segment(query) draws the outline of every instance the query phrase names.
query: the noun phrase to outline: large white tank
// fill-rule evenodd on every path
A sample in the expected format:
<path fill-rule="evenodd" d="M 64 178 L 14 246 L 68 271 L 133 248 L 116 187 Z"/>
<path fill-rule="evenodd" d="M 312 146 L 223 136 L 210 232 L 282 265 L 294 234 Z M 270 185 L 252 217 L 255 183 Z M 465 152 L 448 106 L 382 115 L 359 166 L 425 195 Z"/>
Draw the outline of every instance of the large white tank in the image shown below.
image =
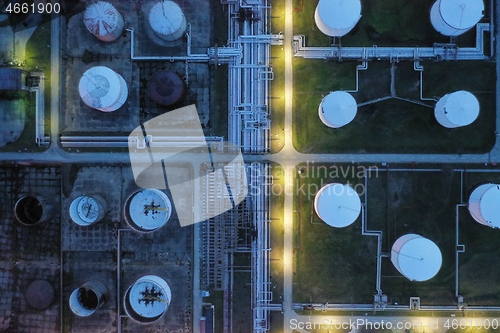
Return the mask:
<path fill-rule="evenodd" d="M 125 218 L 127 223 L 135 230 L 141 232 L 151 232 L 160 228 L 166 224 L 171 216 L 172 210 L 171 201 L 165 193 L 157 189 L 149 188 L 134 193 L 127 199 L 125 207 Z"/>
<path fill-rule="evenodd" d="M 484 225 L 494 228 L 500 228 L 500 184 L 495 184 L 490 183 L 486 184 L 483 184 L 475 188 L 469 197 L 468 206 L 469 212 L 476 221 Z"/>
<path fill-rule="evenodd" d="M 149 23 L 154 32 L 162 39 L 166 41 L 174 41 L 182 37 L 186 31 L 187 27 L 186 19 L 180 7 L 175 2 L 166 0 L 157 2 L 151 9 L 149 13 Z"/>
<path fill-rule="evenodd" d="M 115 111 L 123 105 L 127 99 L 128 95 L 128 89 L 125 81 L 122 76 L 105 66 L 95 66 L 85 72 L 79 82 L 79 93 L 84 103 L 93 108 L 105 112 L 110 112 Z"/>
<path fill-rule="evenodd" d="M 481 19 L 484 13 L 484 5 L 483 0 L 438 0 L 432 5 L 430 16 L 433 27 L 440 33 L 446 36 L 457 36 L 462 34 L 474 27 Z"/>
<path fill-rule="evenodd" d="M 123 31 L 124 25 L 124 20 L 120 13 L 109 2 L 99 1 L 90 4 L 86 9 L 83 15 L 83 21 L 88 31 L 90 32 L 100 40 L 107 42 L 113 41 L 120 37 Z"/>
<path fill-rule="evenodd" d="M 351 31 L 358 22 L 361 16 L 361 0 L 320 0 L 315 11 L 315 22 L 320 31 L 329 36 L 334 37 L 340 37 L 345 35 Z"/>
<path fill-rule="evenodd" d="M 315 197 L 314 206 L 316 213 L 324 222 L 333 227 L 341 228 L 351 225 L 358 217 L 361 210 L 361 201 L 356 191 L 350 186 L 346 184 L 334 183 L 326 185 L 319 190 Z"/>
<path fill-rule="evenodd" d="M 319 116 L 322 121 L 326 126 L 334 128 L 339 128 L 348 124 L 354 119 L 357 113 L 357 105 L 356 101 L 352 95 L 344 91 L 336 91 L 329 94 L 323 98 L 318 108 Z"/>
<path fill-rule="evenodd" d="M 476 120 L 479 114 L 480 107 L 477 98 L 472 94 L 466 91 L 461 90 L 446 95 L 439 99 L 434 110 L 436 120 L 443 126 L 449 128 L 453 128 L 465 126 L 470 124 Z"/>
<path fill-rule="evenodd" d="M 438 273 L 442 263 L 442 258 L 441 251 L 435 243 L 428 239 L 416 234 L 407 234 L 396 240 L 392 247 L 391 254 L 391 260 L 396 269 L 404 276 L 411 281 L 425 281 L 430 279 Z"/>
<path fill-rule="evenodd" d="M 154 275 L 148 275 L 140 278 L 130 287 L 128 289 L 124 297 L 125 311 L 130 318 L 140 323 L 151 323 L 161 318 L 167 311 L 171 302 L 172 292 L 167 282 L 163 279 Z"/>

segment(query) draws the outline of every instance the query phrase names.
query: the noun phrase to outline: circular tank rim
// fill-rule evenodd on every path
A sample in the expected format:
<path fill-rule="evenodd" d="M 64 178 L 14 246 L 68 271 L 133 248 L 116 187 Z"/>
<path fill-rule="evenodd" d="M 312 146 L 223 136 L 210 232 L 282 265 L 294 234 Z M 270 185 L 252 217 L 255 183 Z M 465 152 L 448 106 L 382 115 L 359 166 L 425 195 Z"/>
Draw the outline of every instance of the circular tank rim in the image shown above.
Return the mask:
<path fill-rule="evenodd" d="M 112 42 L 119 38 L 123 32 L 124 26 L 123 18 L 119 11 L 110 3 L 106 1 L 99 1 L 91 3 L 87 6 L 83 14 L 83 22 L 87 30 L 97 38 L 100 40 L 107 42 Z M 109 11 L 115 12 L 111 16 Z M 103 30 L 107 32 L 103 35 Z"/>
<path fill-rule="evenodd" d="M 137 323 L 145 325 L 150 324 L 156 322 L 164 316 L 168 311 L 170 307 L 172 295 L 170 286 L 164 279 L 156 275 L 145 275 L 136 280 L 126 291 L 123 300 L 124 308 L 127 316 Z M 130 301 L 130 293 L 132 290 L 132 288 L 142 282 L 147 282 L 152 283 L 156 285 L 162 289 L 166 293 L 166 297 L 168 300 L 168 304 L 165 305 L 165 309 L 159 315 L 152 317 L 146 317 L 139 314 L 134 308 Z"/>
<path fill-rule="evenodd" d="M 445 95 L 439 99 L 435 106 L 434 111 L 436 120 L 443 126 L 448 128 L 452 128 L 466 126 L 471 124 L 478 118 L 480 111 L 480 104 L 476 97 L 470 92 L 464 90 L 460 90 Z"/>
<path fill-rule="evenodd" d="M 483 0 L 439 0 L 439 13 L 444 22 L 453 29 L 460 30 L 468 30 L 475 26 L 480 21 L 483 16 L 484 8 L 484 4 Z M 468 14 L 463 15 L 464 11 Z"/>
<path fill-rule="evenodd" d="M 71 221 L 76 224 L 84 227 L 92 225 L 102 220 L 105 214 L 104 209 L 105 209 L 102 202 L 100 202 L 105 200 L 98 195 L 93 194 L 81 195 L 73 199 L 70 204 L 69 209 L 69 213 Z M 84 198 L 88 198 L 94 200 L 98 207 L 100 214 L 96 216 L 93 221 L 87 221 L 79 216 L 78 211 L 81 202 Z"/>
<path fill-rule="evenodd" d="M 500 206 L 493 204 L 499 202 L 500 202 L 500 193 L 499 184 L 491 183 L 486 183 L 478 185 L 474 188 L 469 197 L 468 204 L 468 209 L 474 220 L 484 225 L 494 228 L 500 228 Z"/>
<path fill-rule="evenodd" d="M 148 14 L 148 24 L 157 36 L 166 41 L 173 41 L 181 38 L 187 29 L 187 24 L 185 16 L 181 8 L 176 2 L 168 0 L 160 0 L 154 4 Z M 177 20 L 173 24 L 172 16 Z M 162 10 L 157 10 L 160 6 L 162 7 Z M 166 16 L 170 16 L 168 20 Z"/>
<path fill-rule="evenodd" d="M 146 188 L 148 189 L 143 189 L 136 191 L 129 196 L 126 200 L 124 207 L 124 214 L 126 223 L 135 231 L 142 233 L 150 233 L 158 230 L 165 226 L 169 221 L 171 217 L 172 213 L 172 204 L 170 198 L 163 192 L 157 189 L 151 188 Z M 140 226 L 135 222 L 134 222 L 129 210 L 130 205 L 135 195 L 145 191 L 150 191 L 161 197 L 164 201 L 166 208 L 168 208 L 168 213 L 165 217 L 163 222 L 156 227 L 151 229 L 147 229 Z"/>
<path fill-rule="evenodd" d="M 124 104 L 128 97 L 128 88 L 126 83 L 122 76 L 109 67 L 103 66 L 93 66 L 85 71 L 80 79 L 78 88 L 80 97 L 85 104 L 91 108 L 104 112 L 112 112 L 117 110 Z M 93 96 L 89 88 L 93 83 L 91 78 L 99 76 L 102 77 L 109 83 L 109 88 L 105 95 L 99 97 Z M 97 105 L 93 104 L 97 102 Z"/>
<path fill-rule="evenodd" d="M 420 282 L 432 279 L 440 270 L 442 263 L 442 254 L 439 248 L 433 241 L 418 234 L 405 234 L 397 239 L 393 244 L 391 251 L 391 260 L 396 269 L 409 280 Z"/>
<path fill-rule="evenodd" d="M 38 310 L 42 310 L 47 308 L 53 303 L 55 296 L 55 292 L 53 287 L 48 281 L 44 280 L 35 280 L 29 284 L 25 292 L 25 297 L 28 304 L 32 307 Z M 40 294 L 40 289 L 42 291 Z M 36 298 L 35 300 L 32 298 Z"/>
<path fill-rule="evenodd" d="M 352 122 L 357 114 L 357 103 L 353 96 L 347 92 L 343 91 L 334 91 L 325 96 L 320 103 L 318 109 L 319 117 L 326 126 L 333 128 L 340 128 Z"/>
<path fill-rule="evenodd" d="M 69 305 L 71 310 L 76 316 L 83 317 L 88 317 L 95 313 L 99 308 L 101 308 L 105 301 L 107 291 L 105 286 L 101 282 L 95 281 L 89 281 L 74 289 L 69 298 Z M 80 289 L 85 287 L 89 288 L 95 293 L 98 298 L 99 303 L 95 309 L 90 310 L 81 305 L 78 299 L 78 293 Z"/>
<path fill-rule="evenodd" d="M 173 105 L 180 102 L 185 98 L 186 92 L 186 85 L 184 81 L 176 72 L 169 70 L 162 70 L 155 73 L 148 81 L 148 91 L 151 99 L 159 104 L 168 106 Z M 171 80 L 173 87 L 174 85 L 173 93 L 167 96 L 161 95 L 158 91 L 156 82 L 161 79 Z"/>
<path fill-rule="evenodd" d="M 39 226 L 48 221 L 52 217 L 53 211 L 53 204 L 48 202 L 48 200 L 45 196 L 35 195 L 22 195 L 16 202 L 14 206 L 14 215 L 17 221 L 22 225 L 26 227 L 32 227 Z M 27 198 L 33 198 L 37 200 L 42 206 L 42 216 L 34 223 L 27 223 L 22 221 L 19 215 L 18 210 L 20 204 Z"/>

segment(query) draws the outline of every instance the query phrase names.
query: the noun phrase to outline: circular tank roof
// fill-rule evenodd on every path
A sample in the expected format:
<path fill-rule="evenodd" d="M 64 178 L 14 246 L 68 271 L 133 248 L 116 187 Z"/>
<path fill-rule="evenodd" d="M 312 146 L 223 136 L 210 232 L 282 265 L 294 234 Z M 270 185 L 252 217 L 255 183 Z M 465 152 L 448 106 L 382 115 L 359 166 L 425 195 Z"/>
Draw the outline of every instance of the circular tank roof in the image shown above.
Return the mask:
<path fill-rule="evenodd" d="M 127 299 L 126 309 L 128 308 L 127 305 L 131 305 L 128 310 L 132 310 L 135 313 L 129 313 L 135 320 L 150 322 L 159 319 L 167 310 L 171 300 L 171 289 L 165 280 L 157 276 L 152 275 L 148 275 L 140 278 L 130 287 L 126 295 Z"/>
<path fill-rule="evenodd" d="M 44 280 L 36 280 L 29 285 L 26 291 L 26 299 L 28 303 L 33 307 L 40 310 L 46 308 L 50 306 L 54 299 L 54 290 L 52 286 L 48 282 Z"/>
<path fill-rule="evenodd" d="M 323 123 L 328 126 L 334 128 L 338 128 L 346 125 L 352 121 L 355 117 L 357 112 L 357 105 L 356 101 L 352 95 L 344 91 L 335 91 L 324 97 L 319 107 L 319 116 Z"/>
<path fill-rule="evenodd" d="M 130 218 L 131 226 L 135 229 L 139 231 L 147 232 L 156 230 L 166 224 L 171 215 L 172 209 L 170 200 L 166 194 L 159 190 L 155 189 L 144 189 L 133 194 L 129 200 L 127 205 L 128 215 Z"/>
<path fill-rule="evenodd" d="M 475 96 L 469 92 L 461 90 L 446 95 L 441 98 L 436 105 L 435 112 L 444 114 L 443 116 L 456 127 L 469 125 L 476 120 L 479 114 L 479 110 L 480 108 L 479 103 Z M 447 127 L 450 127 L 445 124 L 441 124 Z M 439 121 L 438 115 L 437 117 L 438 121 Z"/>
<path fill-rule="evenodd" d="M 474 190 L 474 192 L 478 191 L 483 194 L 481 194 L 479 200 L 479 209 L 480 217 L 490 226 L 496 228 L 500 228 L 500 185 L 494 184 L 483 184 Z M 470 199 L 472 199 L 474 194 L 473 192 Z M 470 200 L 469 202 L 469 208 L 470 206 Z"/>
<path fill-rule="evenodd" d="M 84 13 L 83 18 L 84 23 L 87 29 L 92 33 L 97 36 L 105 36 L 109 34 L 114 32 L 117 28 L 121 29 L 120 24 L 121 26 L 122 19 L 120 13 L 112 5 L 107 2 L 99 1 L 88 6 Z"/>
<path fill-rule="evenodd" d="M 122 85 L 120 81 L 120 75 L 109 68 L 104 66 L 95 66 L 85 72 L 79 82 L 79 90 L 82 100 L 88 105 L 95 108 L 100 108 L 104 109 L 111 106 L 115 105 L 122 95 Z"/>
<path fill-rule="evenodd" d="M 450 26 L 456 29 L 468 29 L 476 25 L 483 16 L 484 6 L 483 0 L 440 0 L 440 13 L 443 20 Z"/>
<path fill-rule="evenodd" d="M 179 76 L 179 75 L 172 71 L 165 70 L 156 73 L 150 80 L 148 88 L 151 99 L 160 104 L 165 105 L 170 105 L 174 104 L 178 102 L 184 97 L 185 93 L 185 87 L 184 82 Z"/>
<path fill-rule="evenodd" d="M 442 258 L 441 251 L 435 243 L 428 239 L 418 235 L 407 234 L 396 241 L 392 249 L 391 260 L 393 256 L 397 256 L 398 269 L 404 276 L 413 281 L 425 281 L 430 279 L 438 273 L 442 263 Z M 404 239 L 405 238 L 399 248 L 399 250 L 395 249 L 396 245 L 400 239 Z"/>
<path fill-rule="evenodd" d="M 340 36 L 348 32 L 356 25 L 360 18 L 361 14 L 361 0 L 320 0 L 316 9 L 316 14 L 321 21 L 322 22 L 316 22 L 318 27 L 324 34 L 335 37 Z"/>
<path fill-rule="evenodd" d="M 359 216 L 361 209 L 361 201 L 356 191 L 350 186 L 346 184 L 332 183 L 324 186 L 316 195 L 314 203 L 314 207 L 316 212 L 321 219 L 330 226 L 339 228 L 348 226 L 353 223 Z"/>
<path fill-rule="evenodd" d="M 157 33 L 161 35 L 168 35 L 173 34 L 183 27 L 183 21 L 185 20 L 183 12 L 177 4 L 171 1 L 160 1 L 153 6 L 149 14 L 149 23 L 152 29 Z"/>
<path fill-rule="evenodd" d="M 78 224 L 84 226 L 90 225 L 98 220 L 102 213 L 101 210 L 101 205 L 95 198 L 88 196 L 78 196 L 70 205 L 70 216 L 73 221 Z"/>

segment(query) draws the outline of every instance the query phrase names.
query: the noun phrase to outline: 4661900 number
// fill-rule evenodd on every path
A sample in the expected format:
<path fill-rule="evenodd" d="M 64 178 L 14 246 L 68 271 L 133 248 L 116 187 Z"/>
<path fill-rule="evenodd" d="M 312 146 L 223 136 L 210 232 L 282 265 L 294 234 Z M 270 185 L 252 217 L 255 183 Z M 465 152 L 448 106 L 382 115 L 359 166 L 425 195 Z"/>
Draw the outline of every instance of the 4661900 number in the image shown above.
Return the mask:
<path fill-rule="evenodd" d="M 461 329 L 472 328 L 499 329 L 499 319 L 492 319 L 486 318 L 482 319 L 478 318 L 472 319 L 447 319 L 443 326 L 447 329 Z"/>
<path fill-rule="evenodd" d="M 5 12 L 11 14 L 49 14 L 53 13 L 57 14 L 60 13 L 61 7 L 59 3 L 36 3 L 38 4 L 32 3 L 14 3 L 10 2 L 5 8 Z"/>

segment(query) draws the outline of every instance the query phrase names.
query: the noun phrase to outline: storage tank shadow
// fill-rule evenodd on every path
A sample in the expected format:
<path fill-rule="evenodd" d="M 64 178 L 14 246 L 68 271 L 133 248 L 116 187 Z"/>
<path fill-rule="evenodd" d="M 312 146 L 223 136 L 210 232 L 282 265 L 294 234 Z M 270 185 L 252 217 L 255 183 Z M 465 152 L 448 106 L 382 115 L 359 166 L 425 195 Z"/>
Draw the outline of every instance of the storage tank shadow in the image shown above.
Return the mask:
<path fill-rule="evenodd" d="M 187 226 L 219 215 L 231 209 L 244 200 L 248 193 L 248 187 L 245 166 L 240 148 L 230 143 L 205 137 L 200 122 L 195 106 L 191 105 L 164 114 L 150 120 L 139 126 L 130 133 L 128 142 L 129 152 L 134 179 L 137 185 L 142 188 L 168 189 L 172 198 L 181 226 Z"/>

